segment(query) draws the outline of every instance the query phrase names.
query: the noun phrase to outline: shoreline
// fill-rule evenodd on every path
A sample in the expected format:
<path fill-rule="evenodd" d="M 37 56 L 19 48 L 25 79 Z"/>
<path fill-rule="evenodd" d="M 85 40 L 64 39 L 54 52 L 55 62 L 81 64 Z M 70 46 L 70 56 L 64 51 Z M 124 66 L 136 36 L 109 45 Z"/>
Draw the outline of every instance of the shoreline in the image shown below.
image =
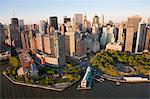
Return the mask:
<path fill-rule="evenodd" d="M 3 75 L 14 84 L 26 86 L 32 87 L 45 89 L 57 91 L 61 92 L 68 88 L 77 82 L 79 81 L 75 81 L 69 84 L 70 83 L 67 84 L 66 82 L 66 87 L 64 84 L 63 86 L 62 84 L 63 88 L 57 88 L 57 86 L 55 87 L 48 86 L 38 85 L 25 83 L 15 81 L 8 76 L 3 72 L 2 73 Z M 59 85 L 61 85 L 61 84 L 62 83 L 58 84 Z"/>
<path fill-rule="evenodd" d="M 120 80 L 115 79 L 107 77 L 102 76 L 103 79 L 110 81 L 123 83 L 150 83 L 150 80 L 136 80 L 132 81 Z M 95 78 L 96 82 L 97 81 L 99 80 Z"/>

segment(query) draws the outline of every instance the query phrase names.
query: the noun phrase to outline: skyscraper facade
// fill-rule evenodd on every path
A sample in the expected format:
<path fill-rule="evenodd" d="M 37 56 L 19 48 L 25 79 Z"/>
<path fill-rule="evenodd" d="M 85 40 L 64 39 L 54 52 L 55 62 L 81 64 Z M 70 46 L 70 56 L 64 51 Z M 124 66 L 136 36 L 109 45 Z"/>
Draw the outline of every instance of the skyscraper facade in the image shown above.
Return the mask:
<path fill-rule="evenodd" d="M 134 16 L 128 17 L 128 25 L 133 25 L 134 31 L 135 32 L 139 31 L 138 30 L 138 24 L 142 19 L 140 16 L 136 15 Z"/>
<path fill-rule="evenodd" d="M 46 24 L 44 20 L 41 20 L 39 23 L 39 32 L 41 35 L 45 35 L 44 34 L 46 30 Z"/>
<path fill-rule="evenodd" d="M 99 18 L 96 14 L 93 18 L 93 25 L 98 24 L 99 24 Z"/>
<path fill-rule="evenodd" d="M 132 52 L 133 48 L 132 50 L 133 42 L 134 30 L 135 32 L 134 27 L 135 26 L 130 25 L 132 26 L 128 26 L 127 29 L 126 38 L 125 47 L 125 51 L 127 51 Z"/>
<path fill-rule="evenodd" d="M 150 25 L 150 18 L 148 18 L 148 22 Z"/>
<path fill-rule="evenodd" d="M 146 33 L 145 46 L 145 50 L 149 50 L 150 52 L 150 24 L 148 24 L 145 29 Z"/>
<path fill-rule="evenodd" d="M 29 31 L 22 31 L 21 34 L 22 48 L 26 51 L 28 52 L 30 48 L 29 35 Z"/>
<path fill-rule="evenodd" d="M 101 15 L 99 18 L 99 25 L 102 26 L 104 25 L 104 15 Z"/>
<path fill-rule="evenodd" d="M 11 25 L 18 26 L 19 26 L 18 22 L 18 18 L 11 18 Z"/>
<path fill-rule="evenodd" d="M 20 38 L 21 34 L 20 36 L 20 30 L 18 22 L 18 18 L 11 18 L 11 24 L 9 28 L 10 35 L 11 39 L 11 45 L 15 47 L 21 47 L 21 36 Z"/>
<path fill-rule="evenodd" d="M 44 52 L 48 54 L 52 54 L 51 53 L 50 40 L 50 36 L 47 34 L 46 33 L 43 37 L 43 44 Z"/>
<path fill-rule="evenodd" d="M 24 20 L 18 20 L 19 28 L 20 26 L 20 30 L 21 32 L 24 28 Z"/>
<path fill-rule="evenodd" d="M 49 18 L 49 22 L 50 26 L 55 28 L 55 30 L 58 30 L 58 21 L 56 16 L 51 17 Z"/>
<path fill-rule="evenodd" d="M 36 45 L 38 50 L 43 52 L 43 39 L 41 34 L 40 33 L 36 33 Z"/>
<path fill-rule="evenodd" d="M 71 22 L 71 18 L 67 18 L 67 16 L 65 16 L 64 19 L 64 23 Z"/>
<path fill-rule="evenodd" d="M 142 52 L 144 50 L 144 46 L 146 33 L 145 29 L 146 25 L 146 23 L 141 21 L 138 26 L 138 30 L 137 34 L 136 45 L 135 52 Z"/>
<path fill-rule="evenodd" d="M 83 15 L 81 14 L 75 14 L 74 17 L 74 24 L 79 25 L 83 23 Z"/>

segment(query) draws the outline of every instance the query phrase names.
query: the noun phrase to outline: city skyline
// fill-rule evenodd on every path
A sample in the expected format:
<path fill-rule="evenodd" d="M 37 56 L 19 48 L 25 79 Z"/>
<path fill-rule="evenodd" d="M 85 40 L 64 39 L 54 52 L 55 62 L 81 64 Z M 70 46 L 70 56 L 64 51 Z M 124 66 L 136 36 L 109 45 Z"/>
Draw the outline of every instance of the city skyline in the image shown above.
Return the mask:
<path fill-rule="evenodd" d="M 112 20 L 115 22 L 117 22 L 126 21 L 128 16 L 137 15 L 138 15 L 142 16 L 145 21 L 147 21 L 147 18 L 150 17 L 150 16 L 147 9 L 150 9 L 150 7 L 148 3 L 148 0 L 104 0 L 71 0 L 73 1 L 67 0 L 0 0 L 1 8 L 0 22 L 5 24 L 10 24 L 10 18 L 12 18 L 14 16 L 19 18 L 20 19 L 24 19 L 25 24 L 38 23 L 39 23 L 40 20 L 47 19 L 51 16 L 57 16 L 58 18 L 58 22 L 61 23 L 63 19 L 64 16 L 67 16 L 73 18 L 74 14 L 77 13 L 82 13 L 82 14 L 87 16 L 88 20 L 92 21 L 91 20 L 96 13 L 99 17 L 102 13 L 105 17 L 105 22 Z"/>

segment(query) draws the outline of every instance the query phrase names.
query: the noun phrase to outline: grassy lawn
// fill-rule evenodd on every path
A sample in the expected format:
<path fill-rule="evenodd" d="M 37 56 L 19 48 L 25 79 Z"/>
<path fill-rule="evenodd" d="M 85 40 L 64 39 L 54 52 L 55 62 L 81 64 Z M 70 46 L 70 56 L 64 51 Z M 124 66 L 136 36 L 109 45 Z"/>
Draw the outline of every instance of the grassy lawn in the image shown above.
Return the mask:
<path fill-rule="evenodd" d="M 118 71 L 116 66 L 115 65 L 116 63 L 120 63 L 126 65 L 124 66 L 129 66 L 133 68 L 135 71 L 131 74 L 133 75 L 150 76 L 150 71 L 149 73 L 150 67 L 150 53 L 145 53 L 137 55 L 137 54 L 126 52 L 116 52 L 112 50 L 105 51 L 103 50 L 101 51 L 94 56 L 92 62 L 94 67 L 100 69 L 101 72 L 112 76 L 123 76 L 128 73 L 126 73 Z"/>

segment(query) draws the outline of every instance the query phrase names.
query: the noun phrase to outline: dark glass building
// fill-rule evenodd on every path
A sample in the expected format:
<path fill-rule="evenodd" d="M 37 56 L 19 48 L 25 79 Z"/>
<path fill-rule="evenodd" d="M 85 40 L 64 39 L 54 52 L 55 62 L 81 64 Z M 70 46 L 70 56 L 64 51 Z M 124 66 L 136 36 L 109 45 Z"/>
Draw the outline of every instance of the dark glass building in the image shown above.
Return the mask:
<path fill-rule="evenodd" d="M 57 18 L 58 17 L 54 16 L 49 18 L 49 22 L 50 26 L 55 28 L 55 30 L 58 30 L 58 23 Z"/>

